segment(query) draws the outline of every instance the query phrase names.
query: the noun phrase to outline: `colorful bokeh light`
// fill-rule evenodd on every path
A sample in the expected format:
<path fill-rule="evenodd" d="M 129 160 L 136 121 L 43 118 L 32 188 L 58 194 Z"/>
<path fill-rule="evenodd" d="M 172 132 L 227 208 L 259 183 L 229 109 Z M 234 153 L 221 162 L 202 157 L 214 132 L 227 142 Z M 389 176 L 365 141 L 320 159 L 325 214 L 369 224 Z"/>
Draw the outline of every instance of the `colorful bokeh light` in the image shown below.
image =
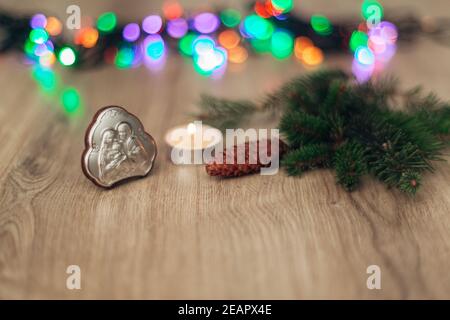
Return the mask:
<path fill-rule="evenodd" d="M 148 58 L 152 60 L 158 60 L 162 58 L 164 56 L 165 52 L 165 45 L 164 41 L 160 35 L 156 34 L 157 35 L 150 35 L 145 39 L 144 44 L 145 53 Z"/>
<path fill-rule="evenodd" d="M 229 28 L 233 28 L 237 26 L 238 26 L 241 21 L 242 17 L 239 11 L 232 9 L 227 9 L 220 12 L 220 18 L 221 20 L 223 25 Z"/>
<path fill-rule="evenodd" d="M 99 36 L 98 30 L 92 27 L 87 27 L 80 29 L 75 35 L 74 44 L 81 45 L 86 48 L 93 48 L 96 44 L 98 40 Z"/>
<path fill-rule="evenodd" d="M 70 66 L 74 64 L 76 61 L 76 54 L 74 50 L 70 47 L 63 47 L 60 51 L 58 55 L 58 59 L 62 65 L 66 66 Z"/>
<path fill-rule="evenodd" d="M 320 35 L 325 36 L 329 35 L 333 32 L 333 28 L 331 23 L 328 18 L 322 15 L 313 15 L 311 18 L 311 25 L 314 31 Z"/>
<path fill-rule="evenodd" d="M 271 51 L 271 39 L 260 40 L 256 39 L 251 39 L 251 45 L 255 52 L 260 53 L 270 53 Z"/>
<path fill-rule="evenodd" d="M 56 57 L 54 53 L 50 51 L 48 51 L 39 57 L 39 63 L 41 66 L 49 68 L 50 67 L 56 62 Z"/>
<path fill-rule="evenodd" d="M 246 17 L 243 23 L 244 32 L 244 36 L 248 36 L 248 37 L 256 39 L 261 40 L 269 39 L 272 35 L 274 30 L 272 23 L 268 20 L 261 17 L 257 15 L 251 15 Z"/>
<path fill-rule="evenodd" d="M 181 53 L 187 56 L 192 56 L 193 54 L 193 44 L 195 40 L 197 37 L 197 35 L 193 33 L 189 33 L 181 39 L 179 43 L 179 48 Z"/>
<path fill-rule="evenodd" d="M 42 28 L 38 28 L 32 30 L 29 35 L 29 39 L 33 42 L 37 44 L 42 44 L 46 42 L 48 40 L 49 36 L 47 32 L 43 29 Z"/>
<path fill-rule="evenodd" d="M 366 33 L 359 31 L 354 31 L 351 36 L 349 45 L 351 50 L 354 52 L 359 48 L 357 47 L 366 46 L 368 45 L 368 37 Z"/>
<path fill-rule="evenodd" d="M 228 29 L 220 33 L 218 37 L 218 41 L 221 46 L 227 49 L 231 49 L 237 47 L 240 42 L 241 39 L 239 35 L 236 31 L 232 29 Z"/>
<path fill-rule="evenodd" d="M 207 36 L 201 36 L 196 38 L 192 45 L 193 49 L 193 52 L 197 55 L 205 55 L 210 53 L 214 51 L 215 43 L 213 39 L 211 37 Z"/>
<path fill-rule="evenodd" d="M 188 24 L 186 20 L 182 18 L 176 18 L 178 19 L 169 20 L 167 24 L 167 33 L 173 38 L 179 39 L 186 35 L 186 32 L 187 34 L 189 28 Z"/>
<path fill-rule="evenodd" d="M 138 24 L 136 23 L 128 23 L 124 28 L 122 32 L 122 35 L 125 40 L 129 42 L 133 42 L 139 39 L 140 35 L 140 28 Z"/>
<path fill-rule="evenodd" d="M 260 1 L 256 1 L 254 6 L 254 10 L 257 15 L 263 18 L 269 18 L 272 16 L 272 12 L 268 10 L 267 9 L 266 2 Z"/>
<path fill-rule="evenodd" d="M 279 59 L 283 59 L 287 58 L 291 55 L 293 50 L 294 42 L 292 35 L 288 32 L 284 30 L 278 30 L 273 33 L 271 41 L 271 51 L 273 56 Z"/>
<path fill-rule="evenodd" d="M 61 95 L 61 100 L 64 111 L 70 114 L 72 114 L 76 112 L 80 107 L 81 101 L 80 95 L 76 89 L 71 87 L 64 89 Z"/>
<path fill-rule="evenodd" d="M 238 46 L 228 50 L 228 60 L 233 63 L 239 64 L 243 63 L 247 60 L 248 56 L 248 52 L 245 48 L 241 46 Z"/>
<path fill-rule="evenodd" d="M 45 28 L 47 23 L 47 19 L 45 15 L 40 13 L 33 15 L 30 21 L 30 25 L 32 29 L 36 29 L 41 28 L 41 29 Z"/>
<path fill-rule="evenodd" d="M 182 7 L 178 1 L 170 0 L 164 2 L 163 7 L 163 12 L 164 16 L 167 20 L 171 20 L 176 19 L 182 17 L 184 11 Z"/>
<path fill-rule="evenodd" d="M 222 74 L 226 66 L 227 58 L 227 54 L 226 50 L 220 47 L 217 47 L 214 41 L 211 37 L 207 36 L 198 36 L 194 41 L 192 47 L 193 47 L 194 65 L 195 70 L 202 75 L 209 76 L 213 75 L 217 76 Z"/>
<path fill-rule="evenodd" d="M 209 12 L 205 12 L 199 14 L 195 16 L 193 24 L 194 24 L 194 27 L 199 33 L 206 34 L 212 33 L 216 31 L 220 25 L 220 21 L 218 17 L 214 14 Z"/>
<path fill-rule="evenodd" d="M 54 36 L 58 36 L 62 31 L 62 24 L 60 20 L 55 17 L 49 17 L 48 16 L 47 21 L 45 28 L 49 35 Z"/>
<path fill-rule="evenodd" d="M 303 52 L 302 56 L 302 60 L 306 65 L 311 66 L 315 66 L 319 65 L 323 62 L 324 58 L 323 52 L 320 48 L 313 46 L 306 48 Z"/>
<path fill-rule="evenodd" d="M 36 65 L 37 66 L 33 67 L 32 74 L 33 77 L 44 91 L 52 91 L 56 88 L 57 84 L 57 80 L 55 74 L 51 69 L 43 67 Z"/>
<path fill-rule="evenodd" d="M 303 54 L 306 49 L 314 46 L 313 42 L 309 38 L 304 36 L 300 36 L 295 39 L 294 53 L 296 57 L 300 60 L 303 60 Z"/>
<path fill-rule="evenodd" d="M 355 58 L 360 64 L 365 65 L 370 65 L 374 64 L 375 60 L 375 57 L 372 51 L 367 47 L 360 47 L 356 50 L 355 54 Z"/>
<path fill-rule="evenodd" d="M 117 24 L 117 18 L 114 12 L 106 12 L 99 16 L 97 20 L 97 27 L 100 32 L 104 33 L 108 33 L 112 32 L 115 28 Z"/>
<path fill-rule="evenodd" d="M 274 8 L 282 13 L 286 13 L 290 12 L 293 8 L 294 4 L 294 1 L 292 0 L 271 0 L 271 3 L 273 7 Z"/>
<path fill-rule="evenodd" d="M 162 28 L 163 24 L 162 19 L 160 16 L 156 15 L 151 15 L 144 18 L 144 19 L 142 23 L 142 28 L 146 33 L 151 34 L 156 34 L 160 32 Z"/>
<path fill-rule="evenodd" d="M 135 57 L 135 53 L 133 49 L 133 48 L 125 46 L 125 47 L 120 48 L 117 53 L 115 59 L 114 63 L 118 69 L 126 69 L 132 67 Z"/>

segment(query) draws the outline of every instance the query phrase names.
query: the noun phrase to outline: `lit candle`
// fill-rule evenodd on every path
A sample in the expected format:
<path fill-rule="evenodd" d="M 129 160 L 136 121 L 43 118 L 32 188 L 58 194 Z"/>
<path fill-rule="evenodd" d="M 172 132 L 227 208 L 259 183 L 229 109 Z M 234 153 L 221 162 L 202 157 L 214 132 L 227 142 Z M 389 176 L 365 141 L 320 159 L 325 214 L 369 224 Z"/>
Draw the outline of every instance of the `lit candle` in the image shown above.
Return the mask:
<path fill-rule="evenodd" d="M 202 164 L 206 154 L 206 157 L 210 155 L 212 150 L 217 146 L 222 143 L 222 133 L 217 129 L 207 125 L 203 125 L 201 121 L 195 121 L 195 122 L 173 128 L 168 131 L 165 137 L 165 141 L 172 149 L 170 154 L 172 161 L 176 164 Z"/>

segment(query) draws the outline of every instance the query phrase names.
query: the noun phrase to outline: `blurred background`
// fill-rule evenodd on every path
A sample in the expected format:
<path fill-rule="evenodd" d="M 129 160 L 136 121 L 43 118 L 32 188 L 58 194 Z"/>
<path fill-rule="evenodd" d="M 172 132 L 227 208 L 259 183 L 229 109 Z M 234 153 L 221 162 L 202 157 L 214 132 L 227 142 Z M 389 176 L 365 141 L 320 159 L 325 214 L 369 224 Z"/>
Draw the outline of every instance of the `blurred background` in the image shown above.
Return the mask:
<path fill-rule="evenodd" d="M 274 89 L 292 76 L 326 66 L 338 66 L 354 73 L 360 82 L 387 72 L 401 77 L 405 86 L 421 84 L 447 98 L 448 71 L 441 63 L 450 53 L 448 1 L 434 0 L 429 2 L 397 0 L 393 1 L 349 0 L 339 3 L 325 0 L 295 1 L 290 0 L 230 1 L 43 1 L 15 1 L 3 0 L 0 9 L 17 17 L 32 16 L 38 30 L 41 25 L 47 32 L 49 45 L 28 41 L 20 51 L 25 51 L 25 57 L 16 55 L 15 60 L 29 67 L 32 75 L 48 99 L 54 97 L 67 114 L 76 115 L 86 107 L 95 109 L 104 104 L 148 103 L 149 99 L 145 99 L 145 87 L 152 86 L 178 93 L 177 97 L 185 103 L 183 114 L 193 111 L 199 94 L 205 92 L 233 98 L 238 97 L 252 99 Z M 369 5 L 380 6 L 380 19 L 389 24 L 371 34 L 365 25 L 371 13 Z M 66 12 L 73 4 L 81 9 L 81 30 L 68 30 L 65 24 L 70 15 Z M 197 50 L 202 50 L 202 46 L 214 46 L 213 55 L 200 57 Z M 88 89 L 99 86 L 100 82 L 110 89 L 107 95 Z M 171 84 L 166 81 L 175 74 L 177 80 Z M 192 53 L 192 45 L 196 40 L 200 44 Z M 115 24 L 109 29 L 109 19 Z M 0 63 L 7 59 L 3 53 Z M 157 19 L 162 16 L 162 25 Z"/>

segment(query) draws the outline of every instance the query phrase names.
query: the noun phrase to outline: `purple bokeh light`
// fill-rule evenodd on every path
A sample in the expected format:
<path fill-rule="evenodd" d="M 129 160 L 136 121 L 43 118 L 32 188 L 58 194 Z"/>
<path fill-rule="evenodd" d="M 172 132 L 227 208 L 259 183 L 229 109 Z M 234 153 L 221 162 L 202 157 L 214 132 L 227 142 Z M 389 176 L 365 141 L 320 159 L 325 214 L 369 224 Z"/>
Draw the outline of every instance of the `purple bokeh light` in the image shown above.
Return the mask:
<path fill-rule="evenodd" d="M 371 78 L 373 73 L 374 73 L 375 68 L 375 64 L 368 65 L 364 65 L 360 63 L 359 63 L 357 59 L 354 59 L 353 62 L 352 67 L 352 71 L 358 82 L 361 83 L 367 82 Z"/>
<path fill-rule="evenodd" d="M 176 38 L 181 38 L 187 33 L 188 29 L 188 24 L 186 20 L 182 18 L 172 20 L 168 21 L 167 26 L 167 32 L 171 37 Z"/>
<path fill-rule="evenodd" d="M 159 33 L 162 27 L 162 20 L 160 16 L 156 15 L 150 15 L 145 18 L 142 23 L 142 27 L 145 32 L 149 34 L 154 34 Z"/>
<path fill-rule="evenodd" d="M 164 41 L 160 35 L 156 34 L 157 35 L 150 35 L 145 38 L 142 44 L 142 54 L 144 63 L 147 68 L 152 71 L 160 71 L 164 68 L 166 61 L 167 54 Z"/>
<path fill-rule="evenodd" d="M 134 23 L 128 23 L 124 28 L 122 33 L 125 40 L 129 42 L 133 42 L 140 38 L 140 28 L 138 24 Z"/>
<path fill-rule="evenodd" d="M 212 33 L 217 30 L 220 24 L 219 18 L 215 15 L 212 13 L 206 12 L 198 15 L 194 18 L 194 28 L 199 32 L 205 34 Z"/>
<path fill-rule="evenodd" d="M 47 24 L 47 20 L 44 14 L 38 13 L 39 14 L 35 14 L 31 19 L 30 24 L 31 28 L 35 29 L 40 28 L 45 28 L 46 24 Z"/>

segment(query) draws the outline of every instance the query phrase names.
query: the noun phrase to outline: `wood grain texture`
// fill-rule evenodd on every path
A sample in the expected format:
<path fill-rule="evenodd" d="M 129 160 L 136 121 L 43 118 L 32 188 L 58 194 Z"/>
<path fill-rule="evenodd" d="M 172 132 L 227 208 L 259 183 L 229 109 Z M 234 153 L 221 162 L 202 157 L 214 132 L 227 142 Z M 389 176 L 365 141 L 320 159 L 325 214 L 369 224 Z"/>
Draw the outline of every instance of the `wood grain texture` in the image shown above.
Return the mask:
<path fill-rule="evenodd" d="M 450 298 L 450 165 L 445 162 L 438 164 L 437 174 L 426 176 L 422 190 L 414 199 L 389 190 L 373 179 L 366 179 L 361 190 L 349 194 L 336 185 L 332 171 L 325 170 L 310 173 L 301 178 L 289 178 L 283 171 L 275 176 L 252 176 L 223 181 L 208 177 L 202 166 L 174 166 L 168 159 L 168 149 L 163 142 L 163 136 L 169 128 L 188 121 L 188 113 L 194 110 L 198 95 L 203 92 L 237 98 L 256 98 L 306 69 L 294 62 L 276 62 L 269 58 L 250 59 L 240 70 L 230 70 L 221 81 L 212 81 L 196 75 L 186 61 L 172 54 L 163 73 L 151 74 L 144 68 L 122 71 L 110 67 L 80 72 L 57 70 L 63 83 L 75 87 L 82 93 L 85 113 L 80 117 L 70 118 L 61 113 L 54 99 L 42 93 L 30 76 L 30 70 L 13 55 L 0 58 L 0 142 L 0 298 L 54 298 L 71 299 L 104 298 L 247 299 L 360 298 Z M 151 176 L 105 191 L 95 186 L 83 176 L 80 165 L 85 126 L 98 108 L 112 104 L 124 106 L 140 117 L 146 129 L 157 140 L 160 152 Z M 392 70 L 407 86 L 421 83 L 449 100 L 450 49 L 421 38 L 418 43 L 410 47 L 401 48 L 392 65 Z M 95 5 L 88 1 L 78 1 L 86 12 L 96 14 L 106 9 L 116 9 L 131 17 L 161 4 L 137 1 L 135 6 L 127 7 L 120 1 Z M 64 13 L 63 2 L 6 1 L 5 7 L 18 10 L 38 9 Z M 448 15 L 448 1 L 436 1 L 416 3 L 412 8 L 425 14 Z M 73 264 L 80 265 L 82 272 L 82 290 L 66 290 L 66 267 Z M 368 290 L 366 268 L 374 263 L 382 269 L 382 290 Z M 329 1 L 305 1 L 307 12 L 327 10 Z M 350 61 L 347 56 L 327 59 L 327 65 L 348 68 Z M 353 13 L 360 1 L 346 1 L 335 15 Z M 389 1 L 390 6 L 410 4 L 410 1 Z"/>

